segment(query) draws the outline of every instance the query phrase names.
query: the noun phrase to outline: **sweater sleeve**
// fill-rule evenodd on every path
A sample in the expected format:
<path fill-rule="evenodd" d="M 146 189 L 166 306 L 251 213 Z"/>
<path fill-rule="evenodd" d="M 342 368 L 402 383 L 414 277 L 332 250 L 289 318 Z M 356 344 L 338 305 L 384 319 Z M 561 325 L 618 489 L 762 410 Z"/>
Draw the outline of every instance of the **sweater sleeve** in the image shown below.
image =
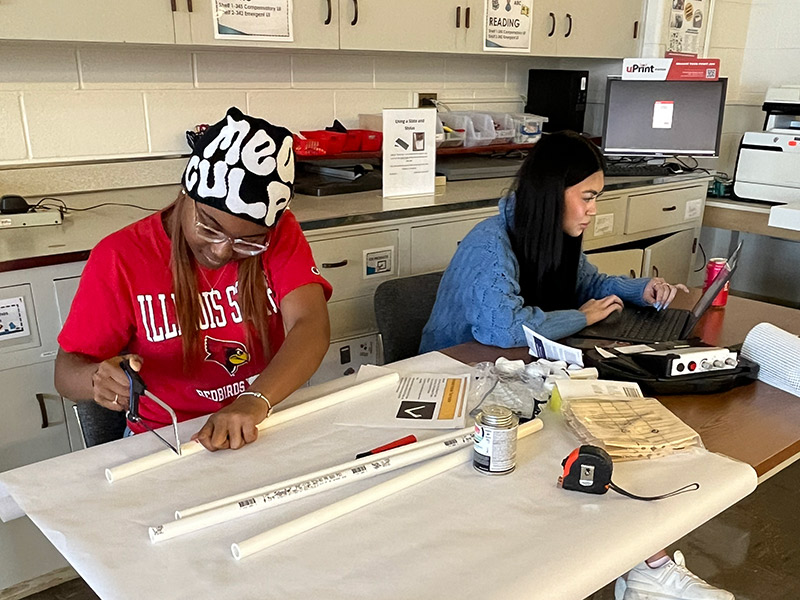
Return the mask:
<path fill-rule="evenodd" d="M 483 243 L 471 249 L 476 253 L 467 263 L 478 266 L 470 276 L 469 280 L 463 280 L 470 290 L 467 298 L 466 316 L 475 340 L 484 344 L 502 347 L 526 346 L 523 324 L 544 336 L 554 340 L 569 336 L 586 326 L 585 315 L 577 310 L 544 311 L 537 307 L 526 306 L 520 292 L 518 264 L 506 239 L 484 238 Z"/>
<path fill-rule="evenodd" d="M 597 268 L 587 260 L 586 256 L 582 253 L 580 258 L 577 281 L 577 295 L 581 305 L 591 299 L 599 299 L 613 294 L 619 296 L 623 301 L 642 306 L 648 305 L 643 298 L 643 292 L 650 278 L 631 278 L 623 276 L 610 276 L 599 272 Z"/>

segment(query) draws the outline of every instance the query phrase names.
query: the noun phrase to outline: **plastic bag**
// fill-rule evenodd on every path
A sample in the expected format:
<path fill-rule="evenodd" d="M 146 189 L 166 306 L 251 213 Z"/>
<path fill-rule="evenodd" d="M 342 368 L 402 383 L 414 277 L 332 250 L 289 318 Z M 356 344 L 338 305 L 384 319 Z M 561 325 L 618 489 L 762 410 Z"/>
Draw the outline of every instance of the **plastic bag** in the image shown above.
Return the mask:
<path fill-rule="evenodd" d="M 501 357 L 495 363 L 485 362 L 476 365 L 473 389 L 475 407 L 471 410 L 470 415 L 474 417 L 480 412 L 481 406 L 498 405 L 507 407 L 518 416 L 521 422 L 530 420 L 540 413 L 541 407 L 549 401 L 556 379 L 569 378 L 566 363 L 541 359 L 526 365 L 522 360 L 510 361 Z"/>

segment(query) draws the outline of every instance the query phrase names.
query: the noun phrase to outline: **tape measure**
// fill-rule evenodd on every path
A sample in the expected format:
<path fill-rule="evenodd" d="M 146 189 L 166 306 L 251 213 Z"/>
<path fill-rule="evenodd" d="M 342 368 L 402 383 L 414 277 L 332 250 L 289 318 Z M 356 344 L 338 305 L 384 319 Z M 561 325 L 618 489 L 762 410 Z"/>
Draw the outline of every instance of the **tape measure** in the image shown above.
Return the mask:
<path fill-rule="evenodd" d="M 563 472 L 558 481 L 558 485 L 564 489 L 595 494 L 604 494 L 610 489 L 630 498 L 649 501 L 662 499 L 682 493 L 699 489 L 700 485 L 696 482 L 665 494 L 654 496 L 641 496 L 633 494 L 619 487 L 612 482 L 613 462 L 608 453 L 600 447 L 589 445 L 583 445 L 571 452 L 562 462 Z"/>

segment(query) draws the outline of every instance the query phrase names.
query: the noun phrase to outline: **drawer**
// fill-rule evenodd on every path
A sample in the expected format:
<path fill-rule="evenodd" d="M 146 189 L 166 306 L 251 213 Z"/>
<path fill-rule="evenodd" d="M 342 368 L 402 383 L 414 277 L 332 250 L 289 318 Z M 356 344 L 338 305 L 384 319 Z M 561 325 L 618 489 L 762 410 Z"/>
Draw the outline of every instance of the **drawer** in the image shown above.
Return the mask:
<path fill-rule="evenodd" d="M 678 189 L 639 194 L 633 194 L 629 196 L 625 233 L 629 234 L 652 230 L 701 219 L 706 192 L 705 186 L 694 186 Z"/>
<path fill-rule="evenodd" d="M 590 253 L 586 255 L 588 261 L 597 268 L 602 273 L 610 275 L 621 275 L 633 277 L 639 277 L 641 271 L 644 252 L 642 249 L 628 249 L 615 251 Z"/>
<path fill-rule="evenodd" d="M 597 214 L 588 228 L 584 233 L 583 238 L 584 242 L 590 240 L 621 235 L 624 231 L 627 199 L 623 197 L 614 197 L 612 198 L 603 198 L 597 202 Z"/>
<path fill-rule="evenodd" d="M 328 303 L 328 307 L 331 329 L 331 340 L 337 340 L 370 333 L 378 332 L 374 311 L 374 295 L 370 295 Z"/>
<path fill-rule="evenodd" d="M 460 242 L 474 226 L 485 219 L 478 218 L 425 226 L 413 227 L 411 231 L 411 274 L 418 274 L 445 270 L 448 265 Z"/>
<path fill-rule="evenodd" d="M 336 238 L 309 242 L 316 262 L 322 274 L 333 286 L 333 295 L 331 300 L 336 301 L 361 296 L 371 295 L 380 282 L 397 276 L 398 272 L 397 260 L 398 240 L 398 230 L 391 230 L 382 232 Z"/>

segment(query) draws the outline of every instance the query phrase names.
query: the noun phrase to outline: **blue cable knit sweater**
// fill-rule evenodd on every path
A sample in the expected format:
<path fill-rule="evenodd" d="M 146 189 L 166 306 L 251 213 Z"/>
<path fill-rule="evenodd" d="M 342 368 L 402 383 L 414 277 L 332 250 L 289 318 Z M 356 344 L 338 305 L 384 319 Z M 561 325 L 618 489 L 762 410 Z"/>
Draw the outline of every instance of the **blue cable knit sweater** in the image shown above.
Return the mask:
<path fill-rule="evenodd" d="M 585 315 L 576 309 L 545 312 L 537 307 L 526 306 L 520 293 L 519 266 L 509 238 L 509 229 L 513 223 L 515 202 L 513 195 L 499 201 L 499 215 L 484 221 L 475 226 L 460 244 L 441 281 L 432 314 L 423 331 L 420 353 L 441 349 L 474 340 L 484 344 L 508 348 L 526 345 L 522 324 L 550 339 L 556 340 L 574 334 L 587 325 Z M 644 305 L 643 293 L 649 278 L 632 278 L 603 275 L 581 255 L 578 269 L 577 286 L 579 303 L 615 294 L 626 302 Z"/>

